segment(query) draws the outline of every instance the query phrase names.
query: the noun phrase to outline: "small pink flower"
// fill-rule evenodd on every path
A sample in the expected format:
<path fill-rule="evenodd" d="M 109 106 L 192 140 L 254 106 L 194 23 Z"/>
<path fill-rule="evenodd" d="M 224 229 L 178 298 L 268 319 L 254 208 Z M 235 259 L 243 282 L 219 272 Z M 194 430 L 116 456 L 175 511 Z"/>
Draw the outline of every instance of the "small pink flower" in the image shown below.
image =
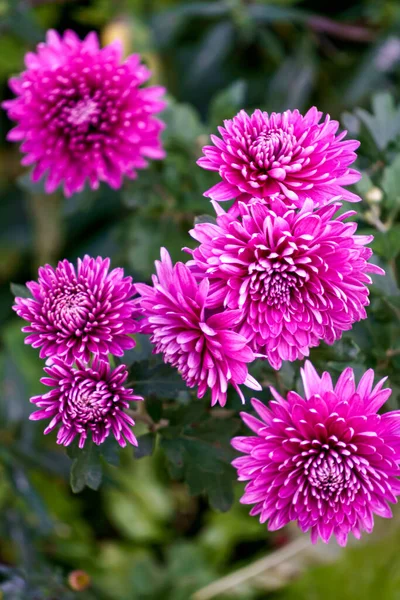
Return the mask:
<path fill-rule="evenodd" d="M 221 201 L 235 199 L 246 201 L 255 197 L 270 203 L 276 198 L 283 199 L 287 205 L 300 207 L 307 197 L 311 197 L 315 204 L 322 206 L 334 198 L 357 202 L 360 197 L 342 187 L 357 182 L 361 176 L 356 170 L 349 168 L 356 158 L 355 150 L 360 146 L 358 141 L 350 140 L 342 141 L 346 132 L 336 135 L 339 125 L 327 115 L 321 124 L 322 113 L 313 107 L 303 117 L 298 110 L 270 114 L 257 110 L 249 116 L 243 109 L 231 120 L 224 120 L 224 127 L 219 128 L 222 139 L 212 134 L 211 139 L 214 145 L 203 147 L 204 156 L 198 160 L 198 164 L 206 169 L 218 172 L 222 180 L 204 194 L 214 200 Z"/>
<path fill-rule="evenodd" d="M 121 447 L 126 446 L 126 441 L 137 447 L 137 441 L 130 428 L 135 424 L 133 419 L 124 412 L 132 401 L 142 401 L 142 397 L 133 395 L 133 389 L 126 389 L 123 385 L 129 375 L 124 364 L 112 370 L 108 362 L 95 358 L 91 366 L 77 361 L 77 367 L 67 366 L 60 358 L 53 358 L 51 366 L 44 369 L 48 376 L 41 379 L 41 383 L 53 388 L 45 394 L 31 398 L 31 402 L 37 405 L 39 410 L 31 414 L 30 420 L 52 419 L 44 432 L 46 434 L 58 427 L 57 443 L 66 446 L 70 445 L 77 435 L 79 439 L 79 447 L 83 448 L 90 433 L 94 444 L 101 445 L 111 432 Z"/>
<path fill-rule="evenodd" d="M 359 539 L 363 530 L 371 533 L 374 523 L 374 514 L 387 518 L 392 516 L 388 502 L 396 503 L 400 490 L 400 411 L 393 411 L 382 415 L 376 414 L 391 394 L 391 389 L 382 389 L 385 377 L 373 388 L 374 373 L 371 368 L 362 377 L 356 388 L 353 369 L 345 368 L 335 387 L 327 371 L 320 378 L 310 362 L 306 361 L 304 369 L 301 373 L 305 391 L 304 398 L 293 391 L 289 392 L 286 401 L 271 387 L 274 398 L 267 407 L 255 398 L 252 403 L 261 420 L 247 413 L 241 413 L 243 421 L 256 434 L 250 437 L 236 437 L 231 441 L 234 448 L 245 455 L 233 461 L 240 481 L 248 481 L 241 503 L 254 505 L 249 514 L 258 515 L 261 523 L 268 521 L 268 530 L 276 530 L 295 520 L 303 532 L 310 531 L 312 541 L 316 542 L 319 536 L 327 543 L 333 534 L 341 546 L 346 545 L 349 532 Z"/>
<path fill-rule="evenodd" d="M 341 337 L 343 331 L 351 329 L 354 322 L 366 318 L 365 306 L 369 304 L 369 291 L 366 284 L 372 283 L 368 273 L 385 274 L 380 268 L 368 262 L 373 250 L 365 247 L 374 237 L 355 234 L 357 224 L 343 221 L 354 212 L 334 216 L 340 207 L 339 203 L 327 205 L 315 210 L 311 200 L 306 200 L 301 209 L 288 209 L 282 201 L 276 199 L 273 210 L 257 199 L 248 204 L 238 203 L 239 216 L 224 212 L 215 202 L 217 224 L 199 223 L 190 233 L 201 245 L 194 250 L 188 250 L 194 258 L 188 264 L 197 278 L 207 277 L 211 283 L 206 306 L 215 310 L 239 310 L 242 314 L 240 326 L 235 329 L 249 340 L 254 352 L 264 354 L 275 369 L 279 369 L 283 360 L 293 361 L 308 356 L 310 348 L 317 346 L 321 340 L 331 344 Z"/>
<path fill-rule="evenodd" d="M 212 405 L 219 403 L 223 407 L 226 402 L 228 385 L 230 382 L 244 400 L 238 385 L 243 384 L 255 390 L 261 390 L 260 386 L 248 372 L 246 365 L 255 359 L 255 355 L 248 345 L 246 338 L 232 331 L 241 319 L 241 310 L 210 311 L 206 309 L 209 287 L 209 282 L 204 278 L 199 286 L 187 266 L 178 262 L 174 267 L 167 250 L 161 249 L 161 262 L 156 261 L 157 276 L 153 276 L 153 287 L 143 284 L 136 284 L 135 288 L 139 293 L 138 305 L 144 318 L 139 323 L 142 332 L 150 334 L 152 343 L 155 344 L 155 353 L 162 353 L 165 362 L 177 368 L 189 387 L 198 387 L 198 398 L 203 397 L 209 387 L 211 391 Z"/>
<path fill-rule="evenodd" d="M 60 261 L 56 269 L 49 265 L 40 268 L 38 282 L 28 282 L 27 286 L 32 294 L 33 298 L 16 298 L 14 309 L 20 317 L 31 324 L 21 330 L 29 333 L 24 342 L 40 349 L 40 358 L 60 357 L 68 364 L 72 364 L 76 358 L 88 363 L 92 354 L 106 358 L 109 353 L 122 357 L 125 350 L 133 348 L 135 343 L 131 335 L 138 329 L 132 315 L 134 310 L 134 286 L 130 277 L 124 277 L 124 271 L 119 268 L 109 271 L 110 259 L 92 258 L 86 255 L 83 260 L 78 259 L 77 269 L 67 260 Z"/>
<path fill-rule="evenodd" d="M 25 58 L 26 70 L 19 77 L 10 79 L 10 87 L 17 97 L 2 104 L 7 109 L 9 118 L 17 122 L 17 126 L 8 133 L 8 140 L 22 142 L 21 149 L 26 155 L 21 162 L 25 165 L 35 165 L 32 176 L 33 181 L 37 181 L 47 172 L 46 192 L 51 193 L 62 183 L 66 197 L 82 190 L 87 179 L 92 189 L 97 189 L 101 180 L 116 188 L 121 187 L 123 175 L 135 179 L 137 170 L 147 166 L 146 158 L 159 159 L 165 156 L 158 136 L 165 125 L 153 116 L 165 107 L 165 101 L 161 99 L 165 89 L 159 87 L 139 87 L 150 78 L 150 71 L 140 63 L 140 55 L 133 55 L 121 62 L 122 51 L 118 41 L 100 50 L 96 33 L 90 33 L 82 42 L 73 31 L 67 31 L 62 37 L 51 29 L 47 34 L 46 43 L 39 44 L 36 53 L 28 53 Z"/>

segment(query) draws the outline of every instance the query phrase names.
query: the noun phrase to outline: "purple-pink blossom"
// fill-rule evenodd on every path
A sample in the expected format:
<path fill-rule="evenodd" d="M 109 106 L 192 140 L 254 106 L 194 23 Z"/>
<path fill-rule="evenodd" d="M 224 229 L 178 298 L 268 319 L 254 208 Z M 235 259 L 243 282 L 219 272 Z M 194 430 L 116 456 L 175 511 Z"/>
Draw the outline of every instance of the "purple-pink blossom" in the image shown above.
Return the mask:
<path fill-rule="evenodd" d="M 330 344 L 341 337 L 343 331 L 350 329 L 355 321 L 366 318 L 365 306 L 369 303 L 369 273 L 383 274 L 382 268 L 368 262 L 373 251 L 366 246 L 374 237 L 368 235 L 356 235 L 357 223 L 345 222 L 346 217 L 353 215 L 352 211 L 337 216 L 341 203 L 331 203 L 315 210 L 312 201 L 308 198 L 300 209 L 288 209 L 282 201 L 276 200 L 272 209 L 258 200 L 247 204 L 238 202 L 238 216 L 226 212 L 214 202 L 218 222 L 197 224 L 190 234 L 201 244 L 192 252 L 193 260 L 188 263 L 198 280 L 207 277 L 211 283 L 206 306 L 215 310 L 229 309 L 241 312 L 242 317 L 236 330 L 247 338 L 255 352 L 266 356 L 274 368 L 279 369 L 283 360 L 293 361 L 308 356 L 310 348 L 317 346 L 322 340 Z"/>
<path fill-rule="evenodd" d="M 69 446 L 77 436 L 79 439 L 79 447 L 83 448 L 87 439 L 91 437 L 94 443 L 98 445 L 102 444 L 111 432 L 121 447 L 126 446 L 126 441 L 137 447 L 137 441 L 130 428 L 136 423 L 125 411 L 132 401 L 142 401 L 142 397 L 134 395 L 133 390 L 123 387 L 129 373 L 123 364 L 112 370 L 109 363 L 96 357 L 90 365 L 76 360 L 76 367 L 68 366 L 59 358 L 53 358 L 51 366 L 43 368 L 48 377 L 42 377 L 41 382 L 52 389 L 45 394 L 31 398 L 31 402 L 40 409 L 30 415 L 30 420 L 52 419 L 44 432 L 46 434 L 57 428 L 57 444 Z"/>
<path fill-rule="evenodd" d="M 10 119 L 16 121 L 18 125 L 8 133 L 8 140 L 22 142 L 21 149 L 25 156 L 21 163 L 34 166 L 32 178 L 35 182 L 47 173 L 45 188 L 49 194 L 62 184 L 66 197 L 82 190 L 87 179 L 92 189 L 97 189 L 101 180 L 115 188 L 121 187 L 123 175 L 135 179 L 137 170 L 147 166 L 147 158 L 159 159 L 164 157 L 159 135 L 165 125 L 153 115 L 165 108 L 164 88 L 157 86 L 144 88 L 140 87 L 152 74 L 140 61 L 140 56 L 135 54 L 122 61 L 122 48 L 118 41 L 100 50 L 96 33 L 90 33 L 82 42 L 73 31 L 66 31 L 62 37 L 51 29 L 47 34 L 46 42 L 38 45 L 36 53 L 28 52 L 25 58 L 26 70 L 20 76 L 10 79 L 10 87 L 17 97 L 3 103 Z"/>
<path fill-rule="evenodd" d="M 233 331 L 241 319 L 241 310 L 231 310 L 213 311 L 207 309 L 209 283 L 206 277 L 198 284 L 186 265 L 179 262 L 173 265 L 167 250 L 161 249 L 161 261 L 155 262 L 157 275 L 153 275 L 153 287 L 139 283 L 135 287 L 139 294 L 138 305 L 144 319 L 138 323 L 142 332 L 150 334 L 150 338 L 155 347 L 154 352 L 162 354 L 165 362 L 177 368 L 188 387 L 197 387 L 197 396 L 201 399 L 209 388 L 211 391 L 212 405 L 218 404 L 225 406 L 228 386 L 230 383 L 244 399 L 238 385 L 243 384 L 255 390 L 262 388 L 248 372 L 247 364 L 256 358 L 245 337 Z"/>
<path fill-rule="evenodd" d="M 55 357 L 62 358 L 67 364 L 71 364 L 77 359 L 89 362 L 91 355 L 97 355 L 106 359 L 108 352 L 121 357 L 125 350 L 133 348 L 135 344 L 131 334 L 138 330 L 133 316 L 134 308 L 133 296 L 135 292 L 131 277 L 124 277 L 123 269 L 117 268 L 110 271 L 110 259 L 94 258 L 87 255 L 82 259 L 78 259 L 77 268 L 67 260 L 60 261 L 56 269 L 49 265 L 39 268 L 38 282 L 32 281 L 26 284 L 33 298 L 16 298 L 14 308 L 18 315 L 30 324 L 21 330 L 29 334 L 24 342 L 40 349 L 40 358 Z"/>
<path fill-rule="evenodd" d="M 274 400 L 267 406 L 254 398 L 252 404 L 260 419 L 246 413 L 241 413 L 244 423 L 254 432 L 254 436 L 233 438 L 232 446 L 245 455 L 233 461 L 240 481 L 248 481 L 241 503 L 254 505 L 249 514 L 258 515 L 261 523 L 268 522 L 269 531 L 280 529 L 290 521 L 296 521 L 303 532 L 310 531 L 312 541 L 316 542 L 319 536 L 326 543 L 333 534 L 341 546 L 346 544 L 349 533 L 359 538 L 362 531 L 372 532 L 375 514 L 389 519 L 392 515 L 388 502 L 396 503 L 400 490 L 400 411 L 393 411 L 382 415 L 376 414 L 391 394 L 391 389 L 381 389 L 386 379 L 382 379 L 373 389 L 374 373 L 371 368 L 361 378 L 356 388 L 353 370 L 348 367 L 341 374 L 335 387 L 327 371 L 320 377 L 308 360 L 301 372 L 304 388 L 304 397 L 291 390 L 285 400 L 271 387 Z"/>
<path fill-rule="evenodd" d="M 298 110 L 269 114 L 258 109 L 249 116 L 243 109 L 233 119 L 224 121 L 224 127 L 219 127 L 220 137 L 212 135 L 211 139 L 214 145 L 205 146 L 203 150 L 204 156 L 198 160 L 198 164 L 206 169 L 218 172 L 222 180 L 203 194 L 214 200 L 221 201 L 235 199 L 246 201 L 256 197 L 272 205 L 275 198 L 279 198 L 289 205 L 299 207 L 310 196 L 316 205 L 324 205 L 333 198 L 359 202 L 360 197 L 342 187 L 357 182 L 361 173 L 349 167 L 356 159 L 355 151 L 359 145 L 359 141 L 343 140 L 347 131 L 337 134 L 339 123 L 327 115 L 321 123 L 322 114 L 314 106 L 303 117 Z"/>

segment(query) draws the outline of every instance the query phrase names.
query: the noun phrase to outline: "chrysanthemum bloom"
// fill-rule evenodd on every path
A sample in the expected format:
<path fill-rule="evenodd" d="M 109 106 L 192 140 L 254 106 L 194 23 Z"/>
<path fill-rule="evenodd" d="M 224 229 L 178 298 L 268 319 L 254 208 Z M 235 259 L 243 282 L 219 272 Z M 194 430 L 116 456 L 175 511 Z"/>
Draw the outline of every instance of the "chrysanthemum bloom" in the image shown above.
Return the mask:
<path fill-rule="evenodd" d="M 387 502 L 397 502 L 396 496 L 400 494 L 400 410 L 380 415 L 376 413 L 392 393 L 390 389 L 382 389 L 385 377 L 373 388 L 374 373 L 371 368 L 362 377 L 356 388 L 353 370 L 346 367 L 334 388 L 330 375 L 326 372 L 320 377 L 308 360 L 301 372 L 305 393 L 305 399 L 292 390 L 285 400 L 271 387 L 275 400 L 270 402 L 268 407 L 253 398 L 252 404 L 262 421 L 246 413 L 241 414 L 243 421 L 256 434 L 251 437 L 237 437 L 232 440 L 232 446 L 246 455 L 233 460 L 240 481 L 248 481 L 241 503 L 254 505 L 249 514 L 259 516 L 261 524 L 268 520 L 268 529 L 278 530 L 290 521 L 296 521 L 303 532 L 311 530 L 311 539 L 315 543 L 319 535 L 325 543 L 334 535 L 341 546 L 345 545 L 349 532 L 359 539 L 362 530 L 372 532 L 374 514 L 388 518 L 393 516 Z"/>
<path fill-rule="evenodd" d="M 153 276 L 153 287 L 143 284 L 136 284 L 135 288 L 139 293 L 138 305 L 144 317 L 140 323 L 141 331 L 151 335 L 151 340 L 155 345 L 155 353 L 162 353 L 165 362 L 177 368 L 189 387 L 198 387 L 197 397 L 202 398 L 209 387 L 211 390 L 212 405 L 218 404 L 225 406 L 228 385 L 230 382 L 244 400 L 238 385 L 243 384 L 258 391 L 262 388 L 248 372 L 247 365 L 255 359 L 255 355 L 248 345 L 246 338 L 232 331 L 241 318 L 241 310 L 225 310 L 219 313 L 206 310 L 209 287 L 209 282 L 205 277 L 199 286 L 187 266 L 179 262 L 174 267 L 167 251 L 163 248 L 161 252 L 161 261 L 156 261 L 157 276 Z"/>
<path fill-rule="evenodd" d="M 225 212 L 214 202 L 218 215 L 217 224 L 207 223 L 198 224 L 190 233 L 201 245 L 192 252 L 193 260 L 188 263 L 196 276 L 210 278 L 210 291 L 207 302 L 210 308 L 223 307 L 242 310 L 241 333 L 251 341 L 253 350 L 266 355 L 273 367 L 279 370 L 282 360 L 294 361 L 308 355 L 310 348 L 318 345 L 321 340 L 331 344 L 340 337 L 343 331 L 351 328 L 354 322 L 366 317 L 365 307 L 369 302 L 369 291 L 365 284 L 372 282 L 367 272 L 383 274 L 382 269 L 367 262 L 373 251 L 364 246 L 372 240 L 373 236 L 355 235 L 357 224 L 343 222 L 353 211 L 334 217 L 341 203 L 330 204 L 313 211 L 313 203 L 309 198 L 300 209 L 287 209 L 282 201 L 276 200 L 273 211 L 259 201 L 250 204 L 238 203 L 239 218 Z"/>
<path fill-rule="evenodd" d="M 37 53 L 27 53 L 25 60 L 27 69 L 19 77 L 10 79 L 10 87 L 17 97 L 2 104 L 8 111 L 9 118 L 17 122 L 17 126 L 7 135 L 10 141 L 23 141 L 21 149 L 26 155 L 22 161 L 24 165 L 35 165 L 32 176 L 33 181 L 38 181 L 47 171 L 46 191 L 50 193 L 63 183 L 65 196 L 81 191 L 88 179 L 92 189 L 97 189 L 100 181 L 106 181 L 113 189 L 121 186 L 123 176 L 136 178 L 136 170 L 147 166 L 146 158 L 159 159 L 165 156 L 158 136 L 165 125 L 153 116 L 166 106 L 160 98 L 165 90 L 161 87 L 139 88 L 150 76 L 150 71 L 141 63 L 139 55 L 133 55 L 121 62 L 122 50 L 118 41 L 100 50 L 97 35 L 91 32 L 82 42 L 73 31 L 68 31 L 61 37 L 51 29 L 47 34 L 46 43 L 38 44 Z"/>
<path fill-rule="evenodd" d="M 244 202 L 255 196 L 271 203 L 277 196 L 292 206 L 300 206 L 309 195 L 316 204 L 323 205 L 334 197 L 358 202 L 360 197 L 342 187 L 357 182 L 361 176 L 356 170 L 349 168 L 356 158 L 355 151 L 359 145 L 358 141 L 350 140 L 342 141 L 347 131 L 335 135 L 340 125 L 327 115 L 321 124 L 322 113 L 313 107 L 303 117 L 298 110 L 270 114 L 257 109 L 250 117 L 243 109 L 231 120 L 224 120 L 224 127 L 218 128 L 222 138 L 212 135 L 211 139 L 214 145 L 203 147 L 204 156 L 198 160 L 198 164 L 206 169 L 218 172 L 223 180 L 203 194 L 219 202 L 236 198 Z"/>
<path fill-rule="evenodd" d="M 124 364 L 112 370 L 108 362 L 95 358 L 91 366 L 78 360 L 76 367 L 68 367 L 60 358 L 53 358 L 51 366 L 43 368 L 48 376 L 41 379 L 42 383 L 52 388 L 48 393 L 30 399 L 40 409 L 30 415 L 30 420 L 52 419 L 44 432 L 46 434 L 58 427 L 57 443 L 66 446 L 72 443 L 75 437 L 79 436 L 79 447 L 83 448 L 90 433 L 94 444 L 101 445 L 111 432 L 121 447 L 126 446 L 126 440 L 137 447 L 137 441 L 130 428 L 136 423 L 124 410 L 128 408 L 131 401 L 143 401 L 142 397 L 134 395 L 132 389 L 126 389 L 123 385 L 129 375 Z"/>
<path fill-rule="evenodd" d="M 21 330 L 29 333 L 24 342 L 40 349 L 40 358 L 59 356 L 68 364 L 72 364 L 76 358 L 88 362 L 91 354 L 106 357 L 109 352 L 117 356 L 122 356 L 125 350 L 133 348 L 135 343 L 130 335 L 138 329 L 132 316 L 135 302 L 131 299 L 135 292 L 131 277 L 124 277 L 123 269 L 119 268 L 109 271 L 110 260 L 99 257 L 95 259 L 86 255 L 83 260 L 78 259 L 77 269 L 67 260 L 60 261 L 56 269 L 48 265 L 40 268 L 38 282 L 28 282 L 27 286 L 32 294 L 33 298 L 16 297 L 16 303 L 13 308 L 19 316 L 31 324 Z"/>

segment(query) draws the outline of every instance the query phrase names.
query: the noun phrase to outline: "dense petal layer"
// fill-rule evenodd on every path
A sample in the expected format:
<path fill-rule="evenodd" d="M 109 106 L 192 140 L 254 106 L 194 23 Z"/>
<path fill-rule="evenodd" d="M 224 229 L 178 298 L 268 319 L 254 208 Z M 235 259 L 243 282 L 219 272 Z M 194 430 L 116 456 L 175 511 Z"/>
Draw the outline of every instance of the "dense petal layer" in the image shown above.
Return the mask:
<path fill-rule="evenodd" d="M 305 393 L 305 399 L 294 392 L 289 392 L 286 400 L 273 391 L 275 399 L 266 406 L 257 400 L 251 401 L 259 419 L 242 412 L 242 419 L 254 433 L 249 437 L 237 437 L 232 440 L 233 447 L 244 455 L 233 461 L 239 480 L 248 482 L 241 503 L 254 505 L 250 514 L 258 515 L 261 523 L 268 521 L 268 529 L 279 529 L 290 521 L 296 521 L 303 531 L 310 531 L 313 543 L 320 537 L 325 543 L 334 535 L 341 546 L 346 544 L 348 535 L 352 533 L 358 538 L 363 530 L 369 532 L 373 529 L 373 514 L 388 518 L 392 516 L 388 502 L 395 502 L 400 492 L 400 430 L 397 411 L 378 416 L 376 398 L 383 391 L 387 400 L 391 389 L 381 390 L 382 380 L 377 387 L 378 391 L 372 390 L 373 372 L 369 371 L 364 375 L 356 389 L 353 371 L 349 368 L 345 370 L 334 388 L 330 377 L 326 372 L 320 378 L 310 363 L 306 362 L 302 375 Z"/>

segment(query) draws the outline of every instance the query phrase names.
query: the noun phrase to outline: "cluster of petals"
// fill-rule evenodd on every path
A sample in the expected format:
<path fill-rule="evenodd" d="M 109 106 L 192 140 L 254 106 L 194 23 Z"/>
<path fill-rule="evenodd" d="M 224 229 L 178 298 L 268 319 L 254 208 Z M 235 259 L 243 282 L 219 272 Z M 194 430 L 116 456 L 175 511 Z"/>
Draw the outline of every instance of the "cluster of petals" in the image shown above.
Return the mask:
<path fill-rule="evenodd" d="M 248 339 L 254 351 L 267 357 L 273 367 L 279 369 L 283 360 L 293 361 L 308 356 L 310 348 L 318 345 L 322 339 L 330 345 L 341 336 L 342 332 L 351 328 L 354 322 L 366 317 L 365 307 L 369 302 L 369 291 L 365 284 L 372 283 L 368 273 L 383 273 L 382 269 L 368 262 L 373 250 L 364 246 L 372 240 L 372 236 L 356 235 L 357 223 L 344 221 L 352 212 L 336 215 L 341 203 L 332 203 L 316 209 L 309 198 L 300 209 L 290 209 L 278 199 L 271 208 L 257 200 L 247 204 L 240 202 L 238 206 L 239 215 L 235 216 L 222 210 L 215 202 L 218 217 L 215 223 L 198 223 L 190 234 L 201 244 L 192 252 L 193 260 L 188 263 L 197 279 L 209 278 L 210 290 L 207 302 L 210 309 L 241 310 L 241 318 L 237 330 Z"/>
<path fill-rule="evenodd" d="M 69 446 L 77 436 L 79 438 L 78 447 L 83 448 L 90 433 L 94 444 L 101 445 L 111 432 L 121 447 L 126 446 L 126 441 L 137 447 L 137 441 L 131 430 L 134 420 L 125 412 L 131 401 L 142 401 L 142 397 L 134 395 L 133 390 L 123 387 L 128 375 L 125 365 L 121 365 L 112 370 L 108 362 L 95 357 L 91 365 L 77 361 L 75 367 L 71 368 L 58 358 L 51 359 L 52 364 L 44 369 L 47 375 L 40 380 L 43 384 L 52 388 L 49 392 L 30 399 L 39 409 L 30 415 L 30 420 L 52 419 L 44 431 L 45 435 L 58 427 L 57 444 Z"/>
<path fill-rule="evenodd" d="M 135 396 L 132 389 L 126 389 L 123 385 L 128 373 L 124 364 L 112 370 L 108 361 L 108 355 L 122 356 L 125 350 L 133 348 L 135 343 L 131 335 L 138 329 L 133 316 L 135 309 L 133 297 L 135 292 L 131 277 L 125 277 L 122 269 L 117 268 L 110 271 L 110 260 L 86 255 L 82 260 L 78 258 L 77 267 L 66 260 L 61 261 L 55 269 L 49 265 L 39 268 L 39 280 L 26 283 L 32 298 L 17 297 L 14 309 L 20 317 L 30 323 L 22 330 L 28 334 L 25 342 L 40 350 L 40 357 L 48 359 L 45 370 L 49 377 L 42 378 L 41 382 L 54 389 L 30 400 L 41 409 L 30 416 L 32 420 L 51 418 L 45 434 L 58 427 L 57 443 L 67 446 L 78 436 L 79 447 L 83 447 L 89 433 L 94 443 L 100 445 L 112 432 L 120 446 L 125 446 L 127 441 L 137 446 L 137 440 L 129 428 L 135 423 L 124 411 L 131 401 L 143 400 L 140 396 Z"/>
<path fill-rule="evenodd" d="M 321 206 L 335 198 L 355 202 L 360 200 L 359 196 L 342 187 L 357 182 L 362 174 L 349 167 L 356 159 L 355 151 L 359 145 L 358 141 L 344 140 L 346 130 L 337 135 L 339 123 L 328 116 L 320 123 L 323 114 L 313 106 L 304 116 L 297 110 L 269 114 L 258 109 L 249 116 L 243 109 L 233 119 L 224 121 L 224 127 L 219 127 L 220 137 L 212 135 L 211 139 L 214 145 L 205 146 L 203 150 L 204 156 L 198 160 L 198 164 L 205 169 L 218 172 L 222 180 L 203 194 L 214 200 L 219 201 L 238 199 L 246 202 L 256 196 L 269 205 L 278 197 L 290 206 L 300 207 L 308 197 L 312 197 L 315 204 Z"/>
<path fill-rule="evenodd" d="M 49 194 L 62 184 L 66 197 L 82 190 L 88 180 L 92 189 L 97 189 L 101 180 L 115 188 L 121 187 L 123 175 L 135 179 L 137 170 L 147 166 L 146 158 L 159 159 L 164 157 L 159 135 L 165 125 L 153 115 L 165 108 L 164 88 L 157 86 L 142 88 L 141 85 L 149 79 L 151 73 L 140 61 L 139 55 L 131 55 L 123 62 L 121 44 L 117 42 L 101 49 L 96 33 L 91 33 L 82 41 L 73 31 L 66 31 L 62 37 L 51 29 L 47 34 L 46 43 L 39 44 L 36 53 L 29 52 L 25 58 L 26 70 L 21 75 L 10 80 L 10 87 L 17 97 L 3 103 L 10 119 L 16 121 L 18 125 L 8 133 L 8 140 L 22 142 L 21 149 L 25 154 L 23 165 L 34 165 L 32 177 L 35 182 L 47 173 L 45 188 Z"/>
<path fill-rule="evenodd" d="M 261 390 L 260 386 L 248 372 L 247 364 L 254 360 L 255 356 L 244 336 L 233 331 L 241 319 L 241 311 L 224 309 L 220 312 L 208 309 L 209 281 L 204 277 L 199 285 L 187 266 L 179 262 L 173 265 L 167 250 L 161 249 L 161 261 L 156 261 L 156 269 L 157 275 L 153 275 L 153 286 L 137 283 L 135 287 L 139 295 L 137 306 L 144 318 L 138 324 L 143 333 L 150 334 L 150 338 L 155 347 L 154 352 L 163 354 L 165 362 L 177 368 L 188 387 L 197 387 L 197 394 L 200 399 L 210 387 L 212 405 L 219 403 L 222 407 L 226 403 L 228 384 L 232 385 L 244 399 L 238 385 L 243 384 L 255 390 Z"/>
<path fill-rule="evenodd" d="M 57 356 L 70 365 L 77 359 L 88 363 L 92 355 L 106 358 L 109 353 L 119 356 L 123 355 L 124 351 L 134 347 L 134 341 L 131 335 L 137 328 L 133 318 L 134 306 L 134 287 L 131 277 L 124 277 L 123 269 L 117 268 L 110 271 L 110 259 L 94 258 L 87 255 L 82 259 L 78 259 L 76 268 L 67 260 L 60 261 L 56 269 L 49 265 L 40 268 L 38 281 L 27 282 L 32 298 L 17 297 L 14 309 L 21 318 L 30 323 L 22 330 L 29 334 L 24 342 L 40 349 L 40 357 L 45 358 Z"/>
<path fill-rule="evenodd" d="M 295 520 L 303 532 L 310 531 L 312 541 L 316 542 L 319 536 L 326 543 L 333 534 L 340 545 L 345 545 L 350 532 L 359 539 L 362 531 L 371 532 L 374 524 L 374 514 L 388 518 L 392 516 L 388 503 L 396 503 L 400 490 L 400 411 L 388 412 L 382 415 L 376 414 L 391 394 L 391 389 L 382 389 L 384 378 L 373 389 L 374 373 L 371 368 L 362 377 L 356 387 L 353 369 L 345 368 L 334 387 L 329 373 L 319 376 L 308 360 L 302 373 L 304 397 L 291 390 L 285 400 L 271 387 L 274 400 L 267 406 L 255 399 L 251 401 L 259 419 L 248 413 L 241 413 L 243 421 L 252 431 L 254 435 L 234 438 L 231 445 L 243 455 L 233 461 L 239 480 L 248 482 L 241 503 L 253 505 L 250 515 L 258 515 L 261 523 L 268 522 L 269 530 L 276 530 Z"/>

